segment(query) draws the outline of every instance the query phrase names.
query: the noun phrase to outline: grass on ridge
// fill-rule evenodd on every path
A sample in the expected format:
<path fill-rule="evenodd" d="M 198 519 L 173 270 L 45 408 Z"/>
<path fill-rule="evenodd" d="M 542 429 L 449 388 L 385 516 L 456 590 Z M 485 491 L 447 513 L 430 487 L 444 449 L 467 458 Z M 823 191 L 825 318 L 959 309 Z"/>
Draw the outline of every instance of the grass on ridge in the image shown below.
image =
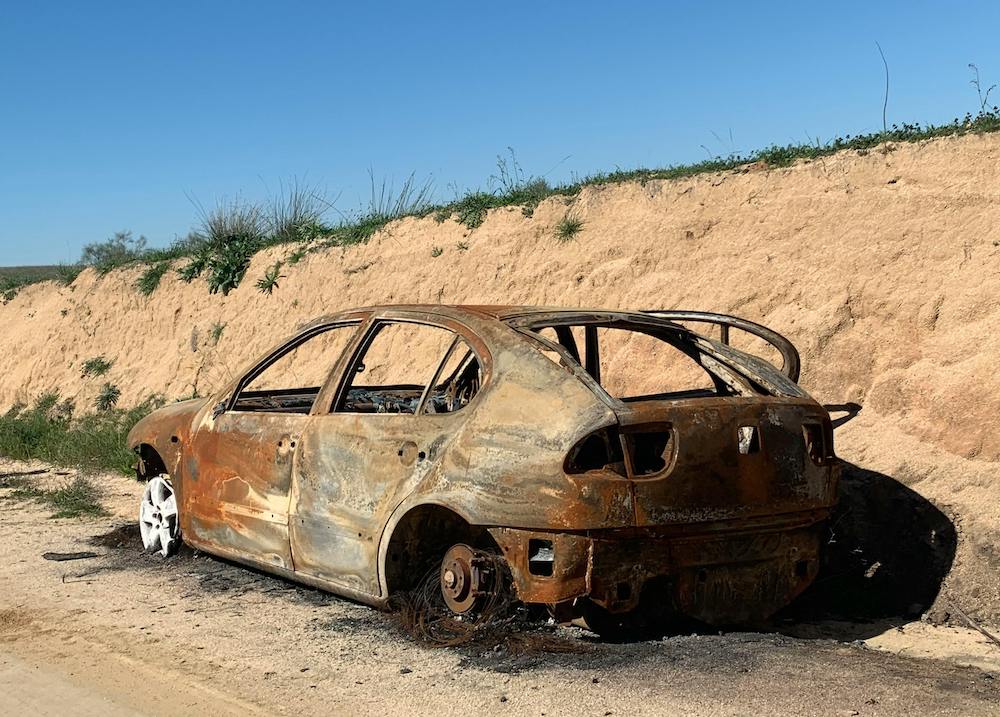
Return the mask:
<path fill-rule="evenodd" d="M 141 263 L 149 266 L 136 285 L 146 295 L 154 291 L 166 269 L 164 262 L 182 258 L 189 260 L 176 271 L 182 280 L 191 281 L 200 276 L 206 277 L 210 292 L 226 294 L 242 282 L 254 254 L 267 247 L 285 245 L 292 247 L 286 263 L 294 264 L 311 251 L 367 242 L 374 234 L 396 219 L 433 215 L 439 221 L 456 220 L 472 231 L 482 224 L 491 208 L 518 207 L 529 217 L 538 204 L 549 197 L 575 197 L 584 187 L 630 182 L 680 179 L 707 173 L 723 172 L 758 162 L 769 168 L 787 167 L 797 160 L 812 160 L 846 150 L 865 153 L 888 143 L 914 142 L 941 137 L 1000 132 L 1000 109 L 988 107 L 982 98 L 979 111 L 940 125 L 895 124 L 883 131 L 838 137 L 828 142 L 774 145 L 749 153 L 713 157 L 699 162 L 654 169 L 640 168 L 595 174 L 573 182 L 552 186 L 543 178 L 525 175 L 513 154 L 498 157 L 496 173 L 489 178 L 488 189 L 471 190 L 448 203 L 432 204 L 430 183 L 417 184 L 412 174 L 398 190 L 371 177 L 372 193 L 368 206 L 330 226 L 323 219 L 333 207 L 314 187 L 296 182 L 284 187 L 269 206 L 238 200 L 223 202 L 207 211 L 198 204 L 200 223 L 196 230 L 164 249 L 148 249 L 144 237 L 133 238 L 131 232 L 119 232 L 109 239 L 86 246 L 79 266 L 67 267 L 61 272 L 64 280 L 70 282 L 84 265 L 104 273 L 121 266 Z M 9 302 L 23 285 L 51 277 L 38 273 L 12 276 L 0 269 L 0 301 Z M 275 288 L 277 276 L 272 273 L 257 284 L 261 291 Z M 559 233 L 560 240 L 570 239 L 578 228 L 565 235 Z"/>

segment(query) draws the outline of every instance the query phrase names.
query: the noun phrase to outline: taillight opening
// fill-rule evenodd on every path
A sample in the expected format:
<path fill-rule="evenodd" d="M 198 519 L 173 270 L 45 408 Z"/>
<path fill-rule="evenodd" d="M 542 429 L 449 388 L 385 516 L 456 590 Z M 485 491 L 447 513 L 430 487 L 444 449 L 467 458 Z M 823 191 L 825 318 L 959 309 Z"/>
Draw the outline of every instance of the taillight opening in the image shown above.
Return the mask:
<path fill-rule="evenodd" d="M 673 448 L 673 433 L 670 427 L 658 425 L 629 430 L 625 435 L 625 442 L 628 449 L 628 454 L 632 475 L 637 478 L 661 473 L 672 462 Z"/>
<path fill-rule="evenodd" d="M 672 464 L 675 451 L 673 428 L 668 424 L 649 424 L 624 427 L 620 430 L 616 427 L 605 428 L 589 435 L 577 443 L 566 458 L 565 469 L 568 474 L 579 474 L 597 470 L 611 471 L 624 477 L 640 478 L 660 474 Z"/>
<path fill-rule="evenodd" d="M 568 455 L 565 462 L 565 471 L 570 474 L 580 474 L 597 470 L 608 470 L 626 476 L 623 450 L 619 432 L 617 427 L 610 427 L 590 434 L 575 445 Z"/>

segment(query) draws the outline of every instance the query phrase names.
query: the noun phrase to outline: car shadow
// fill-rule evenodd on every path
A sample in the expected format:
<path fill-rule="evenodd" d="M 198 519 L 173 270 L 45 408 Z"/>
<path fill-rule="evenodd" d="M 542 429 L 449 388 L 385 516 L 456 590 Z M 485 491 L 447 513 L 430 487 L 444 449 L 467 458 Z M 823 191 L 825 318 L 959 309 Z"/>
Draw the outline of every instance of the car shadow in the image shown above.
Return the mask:
<path fill-rule="evenodd" d="M 953 563 L 957 542 L 956 528 L 950 518 L 921 495 L 888 475 L 844 461 L 838 504 L 830 520 L 822 567 L 814 583 L 791 604 L 768 622 L 775 631 L 798 637 L 818 637 L 852 640 L 871 637 L 891 627 L 917 619 L 932 606 Z"/>
<path fill-rule="evenodd" d="M 820 571 L 814 582 L 795 600 L 766 622 L 731 626 L 723 631 L 770 633 L 805 639 L 832 639 L 845 642 L 866 639 L 919 618 L 931 608 L 952 565 L 958 537 L 953 522 L 927 499 L 892 477 L 844 461 L 838 502 L 827 525 Z M 668 614 L 656 615 L 617 634 L 589 639 L 606 642 L 637 642 L 684 634 L 719 634 L 720 628 L 676 619 Z M 668 600 L 649 583 L 642 599 L 661 606 Z"/>

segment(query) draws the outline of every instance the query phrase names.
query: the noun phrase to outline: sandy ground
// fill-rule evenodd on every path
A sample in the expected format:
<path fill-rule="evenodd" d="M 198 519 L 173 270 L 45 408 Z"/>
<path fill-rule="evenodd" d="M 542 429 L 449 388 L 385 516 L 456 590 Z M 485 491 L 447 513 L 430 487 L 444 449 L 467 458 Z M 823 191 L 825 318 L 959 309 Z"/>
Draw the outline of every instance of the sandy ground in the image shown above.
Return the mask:
<path fill-rule="evenodd" d="M 37 504 L 9 499 L 9 488 L 0 492 L 0 714 L 96 714 L 196 715 L 328 713 L 356 715 L 482 713 L 520 715 L 640 715 L 683 714 L 896 715 L 929 714 L 994 715 L 1000 711 L 1000 650 L 975 631 L 917 621 L 898 625 L 786 620 L 757 632 L 683 635 L 626 644 L 605 644 L 576 628 L 559 629 L 544 642 L 520 652 L 486 646 L 436 650 L 413 642 L 389 616 L 360 605 L 188 551 L 168 561 L 142 554 L 131 520 L 141 487 L 127 477 L 103 476 L 99 478 L 111 516 L 93 519 L 53 519 Z M 45 561 L 43 552 L 96 551 L 98 557 L 68 562 Z M 0 473 L 33 467 L 3 462 Z"/>

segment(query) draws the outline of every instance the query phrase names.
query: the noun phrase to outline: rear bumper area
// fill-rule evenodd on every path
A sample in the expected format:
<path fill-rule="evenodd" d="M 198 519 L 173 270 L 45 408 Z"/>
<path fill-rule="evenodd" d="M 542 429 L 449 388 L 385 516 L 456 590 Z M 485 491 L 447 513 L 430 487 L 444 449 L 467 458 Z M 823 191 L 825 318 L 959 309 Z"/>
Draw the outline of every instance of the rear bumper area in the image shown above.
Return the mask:
<path fill-rule="evenodd" d="M 810 584 L 818 572 L 820 543 L 827 511 L 813 511 L 738 523 L 595 531 L 584 533 L 556 533 L 500 528 L 490 530 L 509 563 L 518 597 L 524 602 L 562 605 L 584 597 L 615 614 L 635 609 L 641 600 L 657 600 L 658 606 L 710 624 L 726 625 L 766 618 L 787 604 Z"/>

